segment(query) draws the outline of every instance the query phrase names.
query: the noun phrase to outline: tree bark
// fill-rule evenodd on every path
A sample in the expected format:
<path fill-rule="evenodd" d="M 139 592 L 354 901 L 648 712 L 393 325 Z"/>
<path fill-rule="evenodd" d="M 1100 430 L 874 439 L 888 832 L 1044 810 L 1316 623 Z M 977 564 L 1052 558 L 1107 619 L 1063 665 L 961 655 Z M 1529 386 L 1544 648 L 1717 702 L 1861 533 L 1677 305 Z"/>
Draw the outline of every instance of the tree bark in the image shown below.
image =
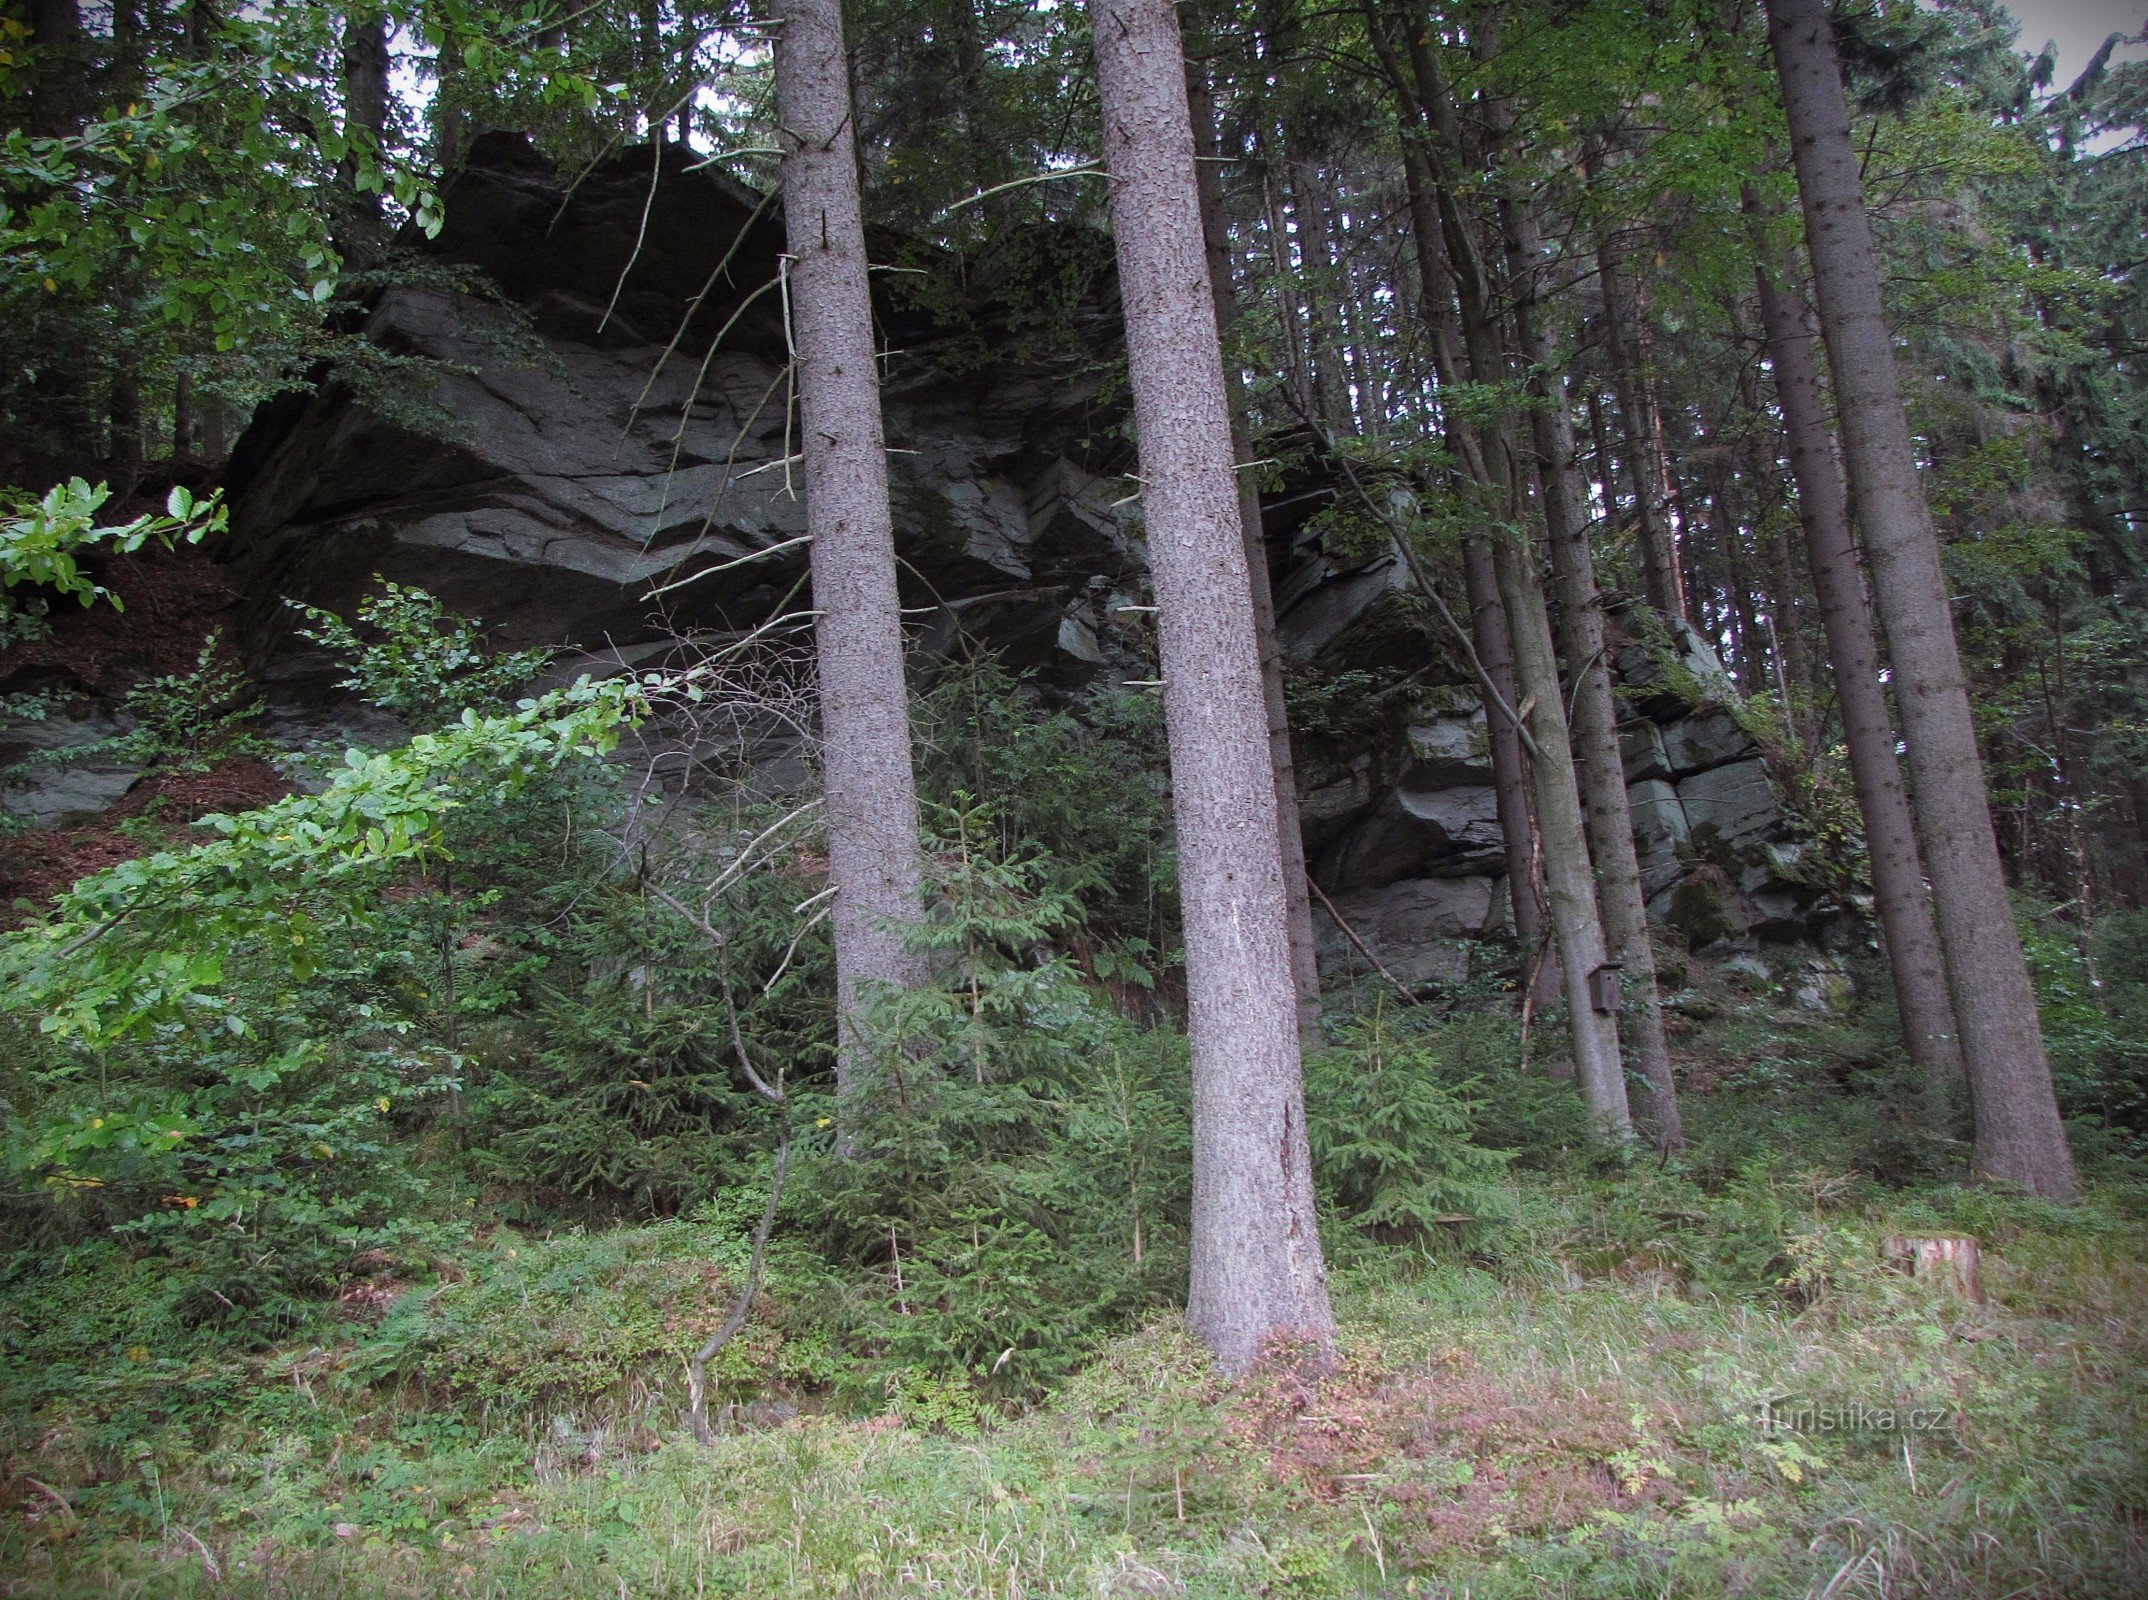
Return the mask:
<path fill-rule="evenodd" d="M 1963 1067 L 1940 947 L 1882 683 L 1878 649 L 1820 392 L 1809 312 L 1762 273 L 1757 275 L 1763 319 L 1789 439 L 1809 560 L 1820 605 L 1873 874 L 1878 914 L 1911 1056 L 1935 1085 L 1957 1080 Z"/>
<path fill-rule="evenodd" d="M 1522 959 L 1522 992 L 1534 991 L 1539 971 L 1544 967 L 1545 906 L 1536 830 L 1529 793 L 1529 771 L 1517 728 L 1489 703 L 1485 710 L 1496 809 L 1506 858 L 1511 917 Z M 1473 646 L 1490 684 L 1508 707 L 1522 705 L 1505 608 L 1490 543 L 1474 538 L 1464 546 L 1463 558 Z"/>
<path fill-rule="evenodd" d="M 1495 804 L 1507 861 L 1510 910 L 1522 959 L 1523 993 L 1533 990 L 1543 944 L 1545 916 L 1535 830 L 1528 793 L 1529 780 L 1518 730 L 1490 704 L 1486 704 L 1487 738 L 1493 771 Z M 1427 327 L 1435 377 L 1442 388 L 1458 382 L 1464 362 L 1458 341 L 1455 285 L 1442 240 L 1442 227 L 1423 157 L 1405 141 L 1404 164 L 1419 279 L 1420 314 Z M 1504 609 L 1489 543 L 1480 538 L 1467 541 L 1463 555 L 1473 646 L 1488 678 L 1509 707 L 1520 705 Z M 1481 447 L 1466 423 L 1450 415 L 1445 428 L 1452 457 L 1480 481 L 1488 476 Z"/>
<path fill-rule="evenodd" d="M 1675 533 L 1669 519 L 1667 483 L 1659 419 L 1649 397 L 1633 310 L 1627 303 L 1627 287 L 1617 269 L 1615 253 L 1607 243 L 1597 253 L 1608 350 L 1607 365 L 1626 436 L 1624 453 L 1635 493 L 1635 524 L 1647 600 L 1667 621 L 1688 615 Z"/>
<path fill-rule="evenodd" d="M 1607 958 L 1556 658 L 1535 552 L 1515 536 L 1498 541 L 1493 552 L 1513 643 L 1518 677 L 1535 752 L 1531 761 L 1548 899 L 1567 1002 L 1569 1035 L 1582 1094 L 1601 1132 L 1618 1140 L 1632 1131 L 1616 1018 L 1593 1007 L 1591 977 Z"/>
<path fill-rule="evenodd" d="M 29 11 L 30 42 L 38 54 L 23 120 L 23 130 L 33 136 L 62 137 L 79 131 L 89 90 L 87 64 L 83 57 L 83 28 L 77 0 L 31 0 Z"/>
<path fill-rule="evenodd" d="M 1284 887 L 1288 906 L 1291 963 L 1301 1049 L 1320 1047 L 1321 996 L 1297 787 L 1257 472 L 1242 464 L 1235 474 L 1261 668 L 1270 754 L 1273 770 Z M 1239 316 L 1218 163 L 1197 160 L 1204 243 L 1220 344 Z M 1242 375 L 1232 366 L 1223 367 L 1235 463 L 1251 463 L 1253 455 Z M 1214 108 L 1203 74 L 1189 72 L 1189 107 L 1200 154 L 1221 155 Z"/>
<path fill-rule="evenodd" d="M 343 74 L 346 137 L 354 139 L 361 132 L 371 140 L 377 160 L 384 155 L 390 106 L 388 25 L 384 14 L 356 14 L 346 22 L 343 43 Z M 351 197 L 357 223 L 349 252 L 359 266 L 368 265 L 377 253 L 383 228 L 383 205 L 380 191 L 362 192 L 356 187 L 360 168 L 358 151 L 347 152 L 340 166 L 340 176 Z"/>
<path fill-rule="evenodd" d="M 817 633 L 821 721 L 839 1014 L 838 1100 L 856 1093 L 855 1022 L 873 986 L 910 986 L 922 976 L 922 963 L 904 936 L 920 912 L 921 860 L 886 459 L 839 0 L 787 0 L 774 50 L 785 215 L 790 249 L 789 290 Z"/>
<path fill-rule="evenodd" d="M 1907 1050 L 1931 1090 L 1942 1091 L 1962 1078 L 1963 1064 L 1946 974 L 1884 690 L 1876 638 L 1820 390 L 1809 309 L 1761 270 L 1756 274 L 1763 325 L 1787 434 L 1810 570 L 1819 604 L 1860 814 L 1863 821 L 1884 949 L 1892 977 Z"/>
<path fill-rule="evenodd" d="M 1557 376 L 1557 344 L 1541 311 L 1542 253 L 1534 218 L 1524 202 L 1510 212 L 1517 284 L 1515 314 L 1517 333 L 1539 402 L 1530 412 L 1563 647 L 1572 681 L 1572 749 L 1586 804 L 1586 823 L 1609 957 L 1623 968 L 1626 1005 L 1621 1031 L 1648 1090 L 1642 1113 L 1660 1149 L 1680 1148 L 1684 1141 L 1634 837 L 1587 515 L 1568 394 Z"/>
<path fill-rule="evenodd" d="M 1952 619 L 1948 585 L 1899 389 L 1895 361 L 1826 0 L 1769 0 L 1770 35 L 1788 118 L 1823 332 L 1830 357 L 1855 511 L 1864 530 L 1877 608 L 1887 633 L 1913 785 L 1912 806 L 1921 836 L 1974 1113 L 1976 1170 L 2041 1195 L 2070 1198 L 2078 1184 L 2051 1080 L 2033 991 L 2019 942 L 1989 813 L 1987 790 Z"/>
<path fill-rule="evenodd" d="M 172 459 L 175 464 L 191 463 L 195 454 L 195 410 L 194 381 L 191 373 L 181 372 L 176 376 L 174 390 Z"/>
<path fill-rule="evenodd" d="M 1304 1342 L 1322 1362 L 1332 1357 L 1335 1330 L 1318 1231 L 1306 1128 L 1273 768 L 1212 293 L 1208 278 L 1178 20 L 1169 0 L 1089 0 L 1101 106 L 1158 623 L 1182 890 L 1193 1081 L 1194 1167 L 1188 1319 L 1229 1373 L 1247 1371 L 1277 1339 Z"/>

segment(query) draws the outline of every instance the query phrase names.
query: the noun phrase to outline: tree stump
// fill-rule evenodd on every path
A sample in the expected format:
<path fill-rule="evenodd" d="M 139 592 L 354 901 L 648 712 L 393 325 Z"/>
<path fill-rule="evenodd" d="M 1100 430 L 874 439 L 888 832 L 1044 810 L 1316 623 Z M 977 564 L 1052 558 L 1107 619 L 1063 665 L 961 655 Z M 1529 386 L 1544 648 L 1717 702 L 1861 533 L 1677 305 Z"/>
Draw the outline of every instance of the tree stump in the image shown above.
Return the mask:
<path fill-rule="evenodd" d="M 1922 1237 L 1897 1235 L 1888 1237 L 1883 1244 L 1883 1257 L 1920 1280 L 1937 1281 L 1950 1288 L 1972 1303 L 1981 1304 L 1986 1300 L 1981 1282 L 1979 1245 L 1974 1238 L 1963 1236 Z"/>

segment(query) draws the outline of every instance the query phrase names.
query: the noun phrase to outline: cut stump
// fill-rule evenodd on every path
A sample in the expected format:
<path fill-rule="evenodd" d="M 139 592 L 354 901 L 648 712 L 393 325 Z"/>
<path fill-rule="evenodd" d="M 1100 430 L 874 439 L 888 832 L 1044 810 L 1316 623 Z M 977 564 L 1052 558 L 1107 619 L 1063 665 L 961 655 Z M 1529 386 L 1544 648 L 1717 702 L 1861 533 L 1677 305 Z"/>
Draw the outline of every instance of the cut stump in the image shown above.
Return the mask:
<path fill-rule="evenodd" d="M 1986 1300 L 1981 1281 L 1979 1245 L 1972 1236 L 1944 1236 L 1924 1237 L 1896 1235 L 1888 1237 L 1883 1244 L 1883 1257 L 1920 1280 L 1939 1281 L 1972 1303 L 1981 1304 Z"/>

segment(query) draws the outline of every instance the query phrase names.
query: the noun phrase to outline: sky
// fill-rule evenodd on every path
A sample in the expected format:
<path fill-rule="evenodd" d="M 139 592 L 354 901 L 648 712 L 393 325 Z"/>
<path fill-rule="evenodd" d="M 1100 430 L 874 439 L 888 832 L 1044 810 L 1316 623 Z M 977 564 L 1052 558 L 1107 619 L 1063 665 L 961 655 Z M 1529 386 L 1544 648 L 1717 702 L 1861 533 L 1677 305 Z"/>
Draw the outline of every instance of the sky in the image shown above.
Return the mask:
<path fill-rule="evenodd" d="M 2033 56 L 2048 39 L 2057 43 L 2057 61 L 2053 89 L 2062 89 L 2070 85 L 2106 37 L 2114 32 L 2137 36 L 2148 28 L 2148 0 L 2005 0 L 2007 8 L 2021 25 L 2018 47 Z M 2121 47 L 2113 59 L 2141 59 L 2148 56 L 2148 46 L 2136 43 Z"/>

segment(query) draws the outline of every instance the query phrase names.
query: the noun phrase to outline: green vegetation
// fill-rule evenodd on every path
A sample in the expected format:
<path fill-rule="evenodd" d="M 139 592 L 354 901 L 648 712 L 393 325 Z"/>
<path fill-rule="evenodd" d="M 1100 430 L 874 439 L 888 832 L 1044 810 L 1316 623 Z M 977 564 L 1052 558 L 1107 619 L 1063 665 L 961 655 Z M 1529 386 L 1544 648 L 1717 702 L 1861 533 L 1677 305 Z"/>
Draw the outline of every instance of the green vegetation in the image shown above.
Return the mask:
<path fill-rule="evenodd" d="M 89 881 L 10 942 L 9 1223 L 21 1243 L 0 1278 L 0 1399 L 14 1494 L 0 1565 L 41 1594 L 477 1594 L 910 1593 L 1243 1594 L 1799 1593 L 1842 1575 L 1951 1593 L 2117 1592 L 2141 1561 L 2125 1512 L 2144 1489 L 2143 1184 L 2126 1133 L 2142 1082 L 2135 1002 L 2148 974 L 2134 920 L 2107 920 L 2101 950 L 2110 1006 L 2069 1000 L 2082 957 L 2063 937 L 2036 944 L 2067 1092 L 2103 1116 L 2098 1200 L 2066 1210 L 1959 1185 L 1962 1149 L 1925 1124 L 1880 991 L 1847 1021 L 1803 1012 L 1751 974 L 1688 973 L 1680 1050 L 1718 1075 L 1688 1106 L 1694 1145 L 1668 1166 L 1596 1148 L 1578 1100 L 1531 1062 L 1496 987 L 1466 984 L 1431 1006 L 1338 995 L 1330 1047 L 1308 1064 L 1312 1133 L 1346 1332 L 1341 1375 L 1222 1386 L 1170 1311 L 1183 1285 L 1189 1139 L 1182 1041 L 1146 998 L 1171 982 L 1150 906 L 1170 889 L 1148 700 L 1047 714 L 990 663 L 950 670 L 919 707 L 931 740 L 934 983 L 873 1013 L 875 1094 L 847 1159 L 830 1149 L 824 949 L 813 913 L 811 824 L 779 804 L 742 802 L 720 835 L 652 829 L 621 876 L 619 841 L 579 819 L 618 806 L 614 767 L 566 759 L 684 695 L 677 683 L 566 691 L 351 761 L 329 786 Z M 776 1115 L 735 1072 L 734 1044 L 791 1085 L 799 1143 L 758 1308 L 711 1368 L 715 1443 L 687 1433 L 685 1360 L 732 1311 L 769 1181 Z M 441 640 L 476 636 L 419 594 L 379 646 L 330 627 L 381 700 L 438 680 Z M 1893 1233 L 1980 1238 L 1989 1305 L 1896 1270 L 1881 1247 Z M 1755 1408 L 1932 1408 L 1918 1433 L 1765 1431 Z M 730 876 L 708 911 L 674 909 L 680 884 Z M 1127 799 L 1107 831 L 1088 802 L 1103 785 Z M 1021 800 L 987 809 L 965 784 Z"/>
<path fill-rule="evenodd" d="M 0 929 L 0 1598 L 825 1596 L 2093 1600 L 2148 1593 L 2148 64 L 2099 56 L 2076 82 L 2026 56 L 1993 0 L 1846 0 L 1831 7 L 1930 506 L 2079 1203 L 1977 1181 L 1973 1107 L 1910 1064 L 1868 917 L 1864 814 L 1818 590 L 1799 561 L 1794 475 L 1754 295 L 1806 276 L 1763 6 L 1542 0 L 1178 7 L 1218 218 L 1226 360 L 1266 496 L 1316 872 L 1393 823 L 1354 890 L 1465 860 L 1418 863 L 1413 840 L 1479 835 L 1464 865 L 1495 907 L 1479 614 L 1520 621 L 1530 600 L 1470 592 L 1472 541 L 1530 553 L 1557 484 L 1534 423 L 1574 425 L 1572 490 L 1628 728 L 1704 702 L 1759 747 L 1795 841 L 1668 824 L 1649 870 L 1685 1144 L 1606 1144 L 1568 1077 L 1562 997 L 1523 991 L 1491 908 L 1454 979 L 1331 981 L 1304 1053 L 1304 1129 L 1341 1324 L 1338 1365 L 1285 1348 L 1226 1381 L 1180 1316 L 1197 1247 L 1188 971 L 1088 6 L 849 0 L 879 378 L 1047 423 L 1009 472 L 1117 485 L 1084 495 L 1072 550 L 1117 541 L 1095 572 L 980 553 L 971 504 L 943 490 L 951 462 L 976 466 L 1004 418 L 900 440 L 903 602 L 964 618 L 978 569 L 1030 620 L 1109 619 L 1034 681 L 980 649 L 910 662 L 926 903 L 911 935 L 924 977 L 845 1020 L 857 1095 L 839 1107 L 827 825 L 799 584 L 762 517 L 813 446 L 780 340 L 792 299 L 754 233 L 678 241 L 709 181 L 763 228 L 778 201 L 767 14 L 697 0 L 0 0 L 0 713 L 83 722 L 0 784 L 91 762 L 141 791 L 81 833 L 4 829 L 67 867 Z M 670 339 L 628 428 L 665 428 L 753 552 L 655 591 L 688 606 L 737 583 L 738 626 L 566 682 L 430 593 L 384 579 L 345 615 L 258 592 L 118 660 L 65 658 L 68 624 L 112 621 L 130 582 L 233 553 L 220 481 L 247 515 L 282 489 L 232 438 L 263 407 L 313 405 L 368 438 L 478 443 L 448 403 L 487 363 L 536 366 L 584 399 L 602 362 Z M 570 195 L 606 162 L 657 186 L 561 230 L 561 282 L 505 288 L 429 242 L 456 240 L 457 167 L 557 162 Z M 333 688 L 399 723 L 395 743 L 325 754 L 278 748 L 252 651 L 265 613 L 335 660 Z M 406 349 L 383 294 L 446 307 L 472 365 Z M 746 429 L 709 379 L 740 351 L 772 371 Z M 1680 817 L 1668 727 L 1625 752 Z M 679 481 L 622 571 L 688 530 Z M 1394 815 L 1426 791 L 1477 791 L 1446 820 Z M 1684 565 L 1654 614 L 1648 539 Z"/>

